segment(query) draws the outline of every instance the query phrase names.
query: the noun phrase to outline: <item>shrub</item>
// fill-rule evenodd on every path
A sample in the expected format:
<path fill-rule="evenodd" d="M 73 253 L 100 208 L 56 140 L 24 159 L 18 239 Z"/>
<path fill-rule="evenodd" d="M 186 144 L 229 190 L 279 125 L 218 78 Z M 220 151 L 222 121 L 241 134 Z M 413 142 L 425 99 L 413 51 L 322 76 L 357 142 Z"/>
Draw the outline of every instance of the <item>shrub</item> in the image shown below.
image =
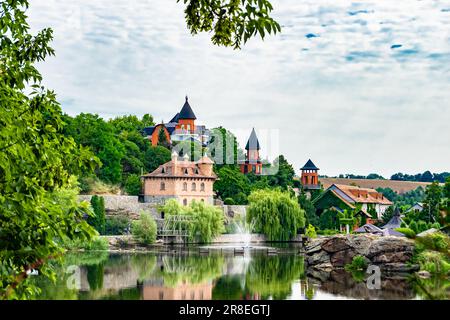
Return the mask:
<path fill-rule="evenodd" d="M 233 198 L 225 198 L 224 203 L 226 205 L 235 205 L 235 202 Z"/>
<path fill-rule="evenodd" d="M 418 225 L 417 225 L 416 221 L 412 221 L 411 223 L 410 221 L 409 228 L 414 231 L 415 234 L 419 233 L 418 229 Z"/>
<path fill-rule="evenodd" d="M 418 220 L 417 226 L 418 232 L 416 233 L 419 233 L 427 230 L 428 229 L 428 225 L 426 221 L 421 220 L 419 222 Z"/>
<path fill-rule="evenodd" d="M 335 235 L 340 233 L 339 231 L 332 229 L 326 229 L 322 230 L 318 230 L 317 233 L 321 235 Z"/>
<path fill-rule="evenodd" d="M 119 217 L 111 216 L 113 217 L 108 217 L 106 218 L 105 229 L 105 235 L 121 235 L 126 234 L 126 231 L 130 223 L 129 219 L 126 217 Z"/>
<path fill-rule="evenodd" d="M 157 226 L 155 221 L 153 217 L 148 213 L 142 212 L 140 215 L 140 219 L 132 222 L 131 231 L 134 238 L 141 243 L 146 244 L 151 244 L 156 241 L 157 231 Z"/>
<path fill-rule="evenodd" d="M 421 270 L 425 270 L 433 274 L 440 274 L 445 275 L 450 273 L 450 264 L 442 253 L 431 251 L 424 251 L 418 255 L 417 260 L 419 262 Z"/>
<path fill-rule="evenodd" d="M 97 236 L 90 241 L 74 240 L 76 241 L 67 241 L 64 243 L 64 247 L 69 250 L 76 250 L 95 251 L 99 251 L 108 250 L 109 244 L 107 240 L 107 239 L 100 237 Z"/>
<path fill-rule="evenodd" d="M 353 271 L 361 271 L 366 270 L 366 269 L 368 265 L 368 259 L 363 256 L 359 255 L 353 257 L 352 261 L 350 264 L 346 264 L 345 266 L 345 270 L 350 272 Z"/>
<path fill-rule="evenodd" d="M 104 234 L 105 232 L 105 209 L 104 198 L 96 195 L 95 195 L 91 197 L 91 206 L 93 210 L 93 215 L 88 217 L 87 222 L 97 230 L 100 234 Z"/>
<path fill-rule="evenodd" d="M 445 253 L 450 249 L 450 237 L 445 234 L 441 232 L 435 232 L 430 234 L 420 237 L 417 238 L 417 242 L 422 245 L 424 249 L 433 250 L 439 251 Z"/>
<path fill-rule="evenodd" d="M 247 215 L 247 222 L 255 222 L 255 231 L 263 233 L 267 236 L 269 241 L 286 241 L 291 239 L 296 236 L 299 229 L 305 227 L 305 219 L 304 210 L 301 209 L 296 198 L 292 197 L 289 192 L 283 192 L 279 190 L 254 190 L 248 198 L 249 204 Z"/>
<path fill-rule="evenodd" d="M 124 186 L 125 190 L 128 195 L 139 195 L 141 191 L 141 180 L 138 174 L 130 174 L 127 178 Z"/>
<path fill-rule="evenodd" d="M 317 236 L 315 228 L 313 225 L 309 224 L 305 232 L 305 235 L 310 238 L 316 238 Z"/>
<path fill-rule="evenodd" d="M 395 231 L 397 231 L 403 234 L 407 237 L 413 239 L 411 238 L 415 238 L 416 234 L 412 229 L 408 228 L 396 228 Z"/>

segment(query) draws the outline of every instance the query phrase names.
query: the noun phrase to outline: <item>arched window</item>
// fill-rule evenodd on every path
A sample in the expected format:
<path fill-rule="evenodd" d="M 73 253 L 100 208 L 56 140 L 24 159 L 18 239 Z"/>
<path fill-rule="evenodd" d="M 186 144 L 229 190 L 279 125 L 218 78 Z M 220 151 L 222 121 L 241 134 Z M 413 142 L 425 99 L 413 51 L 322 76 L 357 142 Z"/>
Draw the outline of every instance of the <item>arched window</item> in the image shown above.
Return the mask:
<path fill-rule="evenodd" d="M 191 191 L 196 191 L 196 184 L 194 183 L 192 183 L 191 187 Z"/>
<path fill-rule="evenodd" d="M 165 168 L 163 167 L 161 171 L 161 173 L 165 173 Z"/>
<path fill-rule="evenodd" d="M 195 170 L 195 174 L 199 174 L 199 171 L 197 167 Z"/>
<path fill-rule="evenodd" d="M 183 201 L 183 205 L 186 206 L 187 204 L 187 199 L 184 199 Z"/>
<path fill-rule="evenodd" d="M 188 174 L 188 169 L 186 167 L 184 170 L 184 174 Z"/>
<path fill-rule="evenodd" d="M 183 191 L 187 191 L 187 184 L 185 181 L 183 184 Z"/>
<path fill-rule="evenodd" d="M 160 187 L 161 192 L 162 191 L 165 190 L 165 183 L 163 182 L 161 182 Z"/>
<path fill-rule="evenodd" d="M 205 191 L 205 183 L 202 182 L 200 186 L 200 191 Z"/>

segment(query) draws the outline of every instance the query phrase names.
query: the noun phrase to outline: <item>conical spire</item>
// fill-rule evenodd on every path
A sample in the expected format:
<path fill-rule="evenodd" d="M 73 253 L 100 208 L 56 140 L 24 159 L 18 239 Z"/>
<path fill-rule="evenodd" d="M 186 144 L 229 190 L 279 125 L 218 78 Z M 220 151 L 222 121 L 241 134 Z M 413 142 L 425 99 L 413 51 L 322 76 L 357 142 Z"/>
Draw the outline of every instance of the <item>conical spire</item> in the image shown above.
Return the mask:
<path fill-rule="evenodd" d="M 299 169 L 302 170 L 319 170 L 311 160 L 310 158 L 305 165 L 301 168 Z"/>
<path fill-rule="evenodd" d="M 182 108 L 178 116 L 178 119 L 196 119 L 196 117 L 191 107 L 188 102 L 188 97 L 186 94 L 185 100 L 186 98 L 185 103 Z"/>
<path fill-rule="evenodd" d="M 253 128 L 250 136 L 246 145 L 245 149 L 248 150 L 260 150 L 260 145 L 258 139 L 256 135 L 255 129 Z"/>

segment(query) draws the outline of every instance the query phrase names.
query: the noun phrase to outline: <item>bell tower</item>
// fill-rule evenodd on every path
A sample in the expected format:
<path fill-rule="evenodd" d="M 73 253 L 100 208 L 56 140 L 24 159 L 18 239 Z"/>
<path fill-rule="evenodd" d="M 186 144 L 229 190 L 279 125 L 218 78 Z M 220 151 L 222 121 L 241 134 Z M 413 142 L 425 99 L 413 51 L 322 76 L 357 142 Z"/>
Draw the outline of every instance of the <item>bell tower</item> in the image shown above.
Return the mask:
<path fill-rule="evenodd" d="M 260 175 L 262 172 L 262 163 L 259 155 L 260 145 L 254 128 L 253 128 L 250 136 L 245 147 L 246 151 L 246 157 L 245 162 L 241 163 L 240 168 L 242 173 L 246 174 L 247 173 L 252 172 L 257 175 Z"/>
<path fill-rule="evenodd" d="M 303 187 L 303 189 L 308 190 L 313 190 L 320 189 L 320 185 L 318 177 L 318 174 L 319 168 L 317 168 L 310 158 L 307 163 L 301 168 L 300 167 L 301 173 L 301 183 Z"/>

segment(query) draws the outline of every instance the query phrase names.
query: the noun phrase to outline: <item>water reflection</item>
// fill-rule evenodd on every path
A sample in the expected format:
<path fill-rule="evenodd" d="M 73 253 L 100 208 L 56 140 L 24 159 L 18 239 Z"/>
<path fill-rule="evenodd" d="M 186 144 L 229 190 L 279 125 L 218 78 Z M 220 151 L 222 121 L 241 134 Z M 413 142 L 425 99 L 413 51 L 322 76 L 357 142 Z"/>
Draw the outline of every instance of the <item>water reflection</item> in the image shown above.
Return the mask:
<path fill-rule="evenodd" d="M 422 298 L 429 299 L 435 298 L 448 299 L 448 281 L 434 280 L 409 281 L 405 279 L 382 279 L 382 290 L 369 290 L 362 278 L 355 280 L 353 275 L 344 272 L 333 272 L 322 279 L 306 271 L 303 256 L 291 254 L 283 254 L 272 256 L 257 254 L 238 256 L 217 253 L 205 256 L 180 254 L 130 254 L 80 253 L 67 255 L 63 264 L 59 266 L 56 284 L 39 277 L 34 278 L 42 292 L 38 299 L 84 299 L 177 300 L 220 300 L 237 299 L 241 300 L 272 299 L 408 299 Z"/>

